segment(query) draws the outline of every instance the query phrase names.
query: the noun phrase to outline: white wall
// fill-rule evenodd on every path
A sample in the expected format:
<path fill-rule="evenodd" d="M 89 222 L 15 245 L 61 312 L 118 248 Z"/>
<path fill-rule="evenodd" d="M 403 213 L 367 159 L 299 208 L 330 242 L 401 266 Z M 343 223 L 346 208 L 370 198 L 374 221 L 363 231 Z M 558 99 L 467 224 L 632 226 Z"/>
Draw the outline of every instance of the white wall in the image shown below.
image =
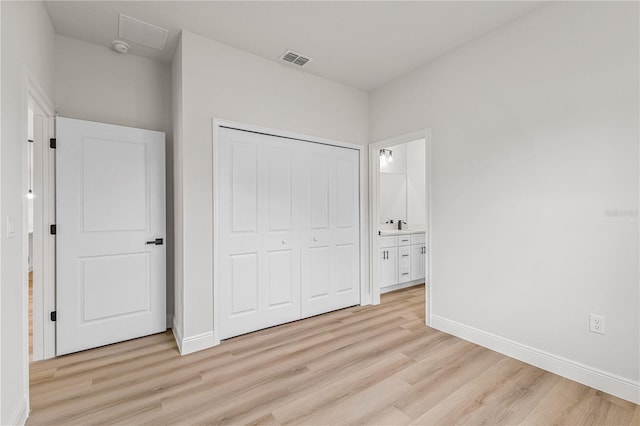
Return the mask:
<path fill-rule="evenodd" d="M 56 34 L 55 83 L 57 109 L 60 116 L 160 131 L 166 133 L 166 150 L 167 228 L 166 232 L 167 254 L 167 309 L 170 314 L 173 310 L 173 223 L 173 150 L 172 143 L 173 137 L 171 117 L 171 70 L 169 65 L 135 55 L 122 55 L 109 48 L 62 36 Z"/>
<path fill-rule="evenodd" d="M 599 369 L 634 387 L 640 378 L 638 175 L 639 106 L 638 101 L 639 49 L 638 4 L 634 2 L 567 2 L 548 4 L 517 21 L 491 33 L 372 93 L 371 109 L 372 140 L 379 140 L 427 127 L 432 128 L 432 313 L 446 321 L 453 321 L 587 366 L 587 370 Z M 606 315 L 606 336 L 589 332 L 589 312 Z"/>
<path fill-rule="evenodd" d="M 174 306 L 173 331 L 179 343 L 183 332 L 184 317 L 183 278 L 184 274 L 183 245 L 183 193 L 182 189 L 183 175 L 183 161 L 182 148 L 184 143 L 183 132 L 183 114 L 182 69 L 183 65 L 182 56 L 182 43 L 179 41 L 172 62 L 172 109 L 173 137 L 174 143 L 173 150 L 174 180 L 172 186 L 175 190 L 173 196 L 174 204 Z"/>
<path fill-rule="evenodd" d="M 219 118 L 364 145 L 368 144 L 368 95 L 364 92 L 243 52 L 214 41 L 185 31 L 182 35 L 182 75 L 183 123 L 181 147 L 182 163 L 182 183 L 176 190 L 176 200 L 182 199 L 183 252 L 177 255 L 183 258 L 183 338 L 207 335 L 213 331 L 212 244 L 212 117 Z M 363 206 L 368 206 L 365 198 Z"/>
<path fill-rule="evenodd" d="M 53 77 L 54 51 L 54 32 L 44 5 L 40 2 L 18 2 L 2 1 L 1 6 L 1 55 L 2 117 L 0 157 L 1 184 L 0 197 L 1 250 L 0 277 L 0 349 L 0 424 L 6 424 L 25 421 L 28 408 L 28 367 L 27 314 L 26 296 L 27 288 L 26 264 L 27 226 L 26 194 L 27 185 L 26 162 L 27 114 L 25 71 L 29 73 L 45 93 L 54 101 Z M 17 232 L 14 238 L 8 240 L 6 231 L 7 217 L 15 218 Z"/>
<path fill-rule="evenodd" d="M 419 140 L 406 143 L 407 157 L 407 222 L 409 229 L 426 229 L 426 214 L 425 210 L 426 202 L 426 188 L 425 184 L 426 168 L 426 142 L 423 138 Z"/>

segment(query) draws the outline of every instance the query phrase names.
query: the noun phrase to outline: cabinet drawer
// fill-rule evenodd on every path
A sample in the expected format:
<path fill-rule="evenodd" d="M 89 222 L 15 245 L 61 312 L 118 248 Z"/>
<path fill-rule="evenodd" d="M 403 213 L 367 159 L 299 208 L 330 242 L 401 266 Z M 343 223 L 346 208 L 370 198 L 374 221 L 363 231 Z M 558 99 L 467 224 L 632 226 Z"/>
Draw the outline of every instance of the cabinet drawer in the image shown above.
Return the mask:
<path fill-rule="evenodd" d="M 411 244 L 411 240 L 410 235 L 401 235 L 397 237 L 398 239 L 398 245 L 401 246 L 407 246 Z"/>
<path fill-rule="evenodd" d="M 407 265 L 407 267 L 400 267 L 399 270 L 399 277 L 398 282 L 401 283 L 410 281 L 410 269 Z"/>
<path fill-rule="evenodd" d="M 410 237 L 410 244 L 414 245 L 415 244 L 424 244 L 426 240 L 425 235 L 425 233 L 420 233 L 416 234 L 411 234 Z"/>
<path fill-rule="evenodd" d="M 396 247 L 398 244 L 398 237 L 396 236 L 382 236 L 380 237 L 379 238 L 379 247 L 381 248 L 392 247 Z"/>
<path fill-rule="evenodd" d="M 410 266 L 410 255 L 411 251 L 410 246 L 403 246 L 398 248 L 398 263 L 400 268 L 404 267 L 409 268 Z"/>

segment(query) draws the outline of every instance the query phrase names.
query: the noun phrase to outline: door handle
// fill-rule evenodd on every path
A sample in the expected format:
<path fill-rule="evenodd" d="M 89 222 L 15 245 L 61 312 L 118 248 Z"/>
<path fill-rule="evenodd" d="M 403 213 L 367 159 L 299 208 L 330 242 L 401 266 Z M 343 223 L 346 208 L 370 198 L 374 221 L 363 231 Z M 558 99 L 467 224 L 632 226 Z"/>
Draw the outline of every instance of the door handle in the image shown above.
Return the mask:
<path fill-rule="evenodd" d="M 156 239 L 152 241 L 148 241 L 147 240 L 146 245 L 163 245 L 163 239 L 161 238 L 156 238 Z"/>

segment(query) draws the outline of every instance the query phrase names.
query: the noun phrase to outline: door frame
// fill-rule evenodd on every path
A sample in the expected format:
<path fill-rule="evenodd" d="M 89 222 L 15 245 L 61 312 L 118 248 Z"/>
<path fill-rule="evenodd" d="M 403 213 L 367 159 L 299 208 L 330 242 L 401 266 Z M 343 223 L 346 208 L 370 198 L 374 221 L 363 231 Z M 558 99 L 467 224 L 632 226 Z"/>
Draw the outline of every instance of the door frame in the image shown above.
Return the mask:
<path fill-rule="evenodd" d="M 369 213 L 370 235 L 370 274 L 372 285 L 372 304 L 380 304 L 379 269 L 378 248 L 379 187 L 380 165 L 379 153 L 381 149 L 425 138 L 425 193 L 425 204 L 426 222 L 425 226 L 426 236 L 425 241 L 427 248 L 425 283 L 425 322 L 428 327 L 431 323 L 432 301 L 431 289 L 432 263 L 431 202 L 431 129 L 427 128 L 382 140 L 369 144 Z"/>
<path fill-rule="evenodd" d="M 219 227 L 219 160 L 219 131 L 221 127 L 226 127 L 246 131 L 297 140 L 303 143 L 315 143 L 357 150 L 359 158 L 359 178 L 360 182 L 359 199 L 360 228 L 359 232 L 360 254 L 360 306 L 372 304 L 373 289 L 369 277 L 369 247 L 366 217 L 367 189 L 367 153 L 366 146 L 293 132 L 213 117 L 212 121 L 213 201 L 212 209 L 213 213 L 213 308 L 214 312 L 213 325 L 214 345 L 220 344 L 219 330 L 220 320 L 218 316 L 219 312 L 219 305 L 220 261 L 219 257 L 220 251 L 217 235 Z"/>
<path fill-rule="evenodd" d="M 33 146 L 34 161 L 39 157 L 40 165 L 34 164 L 34 179 L 32 183 L 34 191 L 42 194 L 41 202 L 34 202 L 33 218 L 34 222 L 34 231 L 33 242 L 34 248 L 32 261 L 34 270 L 33 293 L 33 361 L 47 359 L 55 357 L 55 323 L 50 320 L 46 312 L 55 310 L 55 237 L 48 232 L 49 225 L 55 223 L 55 150 L 49 148 L 49 139 L 55 137 L 55 107 L 42 88 L 32 76 L 29 71 L 24 69 L 23 122 L 24 139 L 26 142 L 28 124 L 27 111 L 30 106 L 44 115 L 41 144 Z M 23 264 L 27 266 L 28 250 L 28 208 L 25 200 L 23 212 L 25 251 Z M 27 351 L 27 363 L 29 362 L 28 339 L 28 298 L 27 283 L 24 283 L 26 320 L 25 324 Z M 26 157 L 26 145 L 23 151 L 23 177 L 27 178 Z M 36 270 L 41 268 L 40 279 L 36 279 Z M 28 280 L 28 272 L 24 279 Z M 40 167 L 40 173 L 35 172 Z"/>

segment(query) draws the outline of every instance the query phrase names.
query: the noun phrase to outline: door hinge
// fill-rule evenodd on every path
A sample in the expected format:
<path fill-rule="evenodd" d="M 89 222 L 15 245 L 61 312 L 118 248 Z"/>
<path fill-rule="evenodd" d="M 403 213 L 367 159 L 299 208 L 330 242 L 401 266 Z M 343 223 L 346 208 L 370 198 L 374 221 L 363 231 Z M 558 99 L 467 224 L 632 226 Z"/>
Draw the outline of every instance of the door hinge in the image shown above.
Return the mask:
<path fill-rule="evenodd" d="M 55 149 L 56 149 L 57 144 L 56 143 L 56 138 L 50 138 L 50 145 L 49 143 L 50 148 Z"/>
<path fill-rule="evenodd" d="M 52 225 L 50 225 L 50 234 L 52 235 L 56 235 L 56 230 L 57 232 L 56 225 L 54 224 Z"/>
<path fill-rule="evenodd" d="M 57 311 L 53 311 L 51 312 L 50 313 L 50 318 L 52 322 L 55 322 L 57 319 Z"/>

